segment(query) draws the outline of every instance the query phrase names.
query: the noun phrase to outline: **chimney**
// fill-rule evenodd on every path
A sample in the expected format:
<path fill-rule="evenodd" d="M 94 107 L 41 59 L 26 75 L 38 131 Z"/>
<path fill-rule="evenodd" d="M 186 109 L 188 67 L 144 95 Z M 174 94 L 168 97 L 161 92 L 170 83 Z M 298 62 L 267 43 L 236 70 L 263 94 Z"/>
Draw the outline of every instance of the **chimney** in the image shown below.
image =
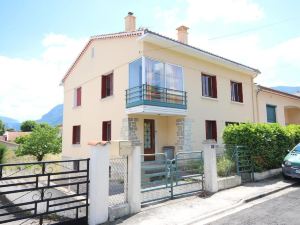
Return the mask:
<path fill-rule="evenodd" d="M 188 44 L 188 33 L 187 31 L 189 28 L 183 25 L 179 27 L 176 30 L 178 31 L 177 36 L 178 34 L 178 38 L 177 38 L 179 42 L 181 42 L 185 44 Z"/>
<path fill-rule="evenodd" d="M 128 12 L 128 14 L 125 18 L 125 32 L 132 32 L 136 30 L 136 17 L 132 15 L 134 14 L 132 12 Z"/>

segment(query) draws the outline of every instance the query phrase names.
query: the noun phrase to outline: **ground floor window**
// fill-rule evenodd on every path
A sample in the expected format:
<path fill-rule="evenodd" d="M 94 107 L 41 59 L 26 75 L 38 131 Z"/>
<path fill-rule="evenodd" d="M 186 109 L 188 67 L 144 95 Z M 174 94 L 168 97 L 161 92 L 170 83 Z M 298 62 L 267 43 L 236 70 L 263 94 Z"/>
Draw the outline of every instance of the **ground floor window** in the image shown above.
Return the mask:
<path fill-rule="evenodd" d="M 211 120 L 207 120 L 205 121 L 206 129 L 206 139 L 209 140 L 213 140 L 217 141 L 217 128 L 216 121 Z"/>
<path fill-rule="evenodd" d="M 105 141 L 110 141 L 111 139 L 111 121 L 103 121 L 102 124 L 102 140 Z"/>
<path fill-rule="evenodd" d="M 80 137 L 81 129 L 80 125 L 75 125 L 77 126 L 73 126 L 72 140 L 72 144 L 80 144 Z"/>
<path fill-rule="evenodd" d="M 270 123 L 275 123 L 277 122 L 276 115 L 276 106 L 272 105 L 266 105 L 267 115 L 267 122 Z"/>

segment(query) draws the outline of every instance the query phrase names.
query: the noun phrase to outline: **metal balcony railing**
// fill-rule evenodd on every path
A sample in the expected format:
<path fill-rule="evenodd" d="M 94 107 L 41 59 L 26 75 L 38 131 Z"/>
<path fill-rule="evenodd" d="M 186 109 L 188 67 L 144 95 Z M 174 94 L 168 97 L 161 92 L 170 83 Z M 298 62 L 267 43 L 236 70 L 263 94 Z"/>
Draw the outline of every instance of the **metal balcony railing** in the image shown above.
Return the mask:
<path fill-rule="evenodd" d="M 187 95 L 185 91 L 176 90 L 143 84 L 143 85 L 132 88 L 126 90 L 126 108 L 129 108 L 141 105 L 148 105 L 164 107 L 183 109 L 187 109 Z"/>

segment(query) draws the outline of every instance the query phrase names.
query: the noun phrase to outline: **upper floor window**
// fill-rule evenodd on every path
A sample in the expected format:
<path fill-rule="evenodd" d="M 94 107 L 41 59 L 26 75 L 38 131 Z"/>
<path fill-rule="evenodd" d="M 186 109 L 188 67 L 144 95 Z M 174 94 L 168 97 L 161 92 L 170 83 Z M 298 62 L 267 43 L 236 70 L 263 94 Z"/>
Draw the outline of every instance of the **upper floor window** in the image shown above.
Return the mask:
<path fill-rule="evenodd" d="M 217 141 L 217 126 L 216 121 L 208 120 L 205 121 L 206 129 L 206 139 L 209 140 L 213 140 Z"/>
<path fill-rule="evenodd" d="M 113 94 L 113 73 L 106 75 L 102 75 L 102 86 L 101 97 L 104 98 L 110 96 L 114 95 Z"/>
<path fill-rule="evenodd" d="M 80 125 L 76 125 L 78 126 L 73 126 L 72 137 L 72 144 L 80 144 L 81 129 Z"/>
<path fill-rule="evenodd" d="M 234 125 L 239 125 L 241 123 L 237 122 L 231 122 L 227 121 L 226 123 L 225 121 L 225 126 Z"/>
<path fill-rule="evenodd" d="M 242 104 L 243 100 L 243 92 L 242 83 L 236 82 L 231 81 L 231 100 L 237 102 L 241 102 Z"/>
<path fill-rule="evenodd" d="M 74 96 L 74 105 L 75 107 L 80 106 L 81 106 L 81 99 L 82 91 L 81 87 L 79 87 L 75 89 Z"/>
<path fill-rule="evenodd" d="M 270 123 L 275 123 L 277 122 L 276 115 L 276 106 L 272 105 L 266 105 L 267 115 L 267 122 Z"/>
<path fill-rule="evenodd" d="M 102 124 L 102 140 L 105 141 L 110 141 L 111 139 L 111 121 L 103 121 Z"/>
<path fill-rule="evenodd" d="M 214 98 L 217 98 L 217 85 L 216 76 L 213 76 L 202 74 L 202 96 Z"/>
<path fill-rule="evenodd" d="M 142 85 L 142 58 L 141 58 L 134 61 L 129 64 L 129 88 L 137 87 Z"/>

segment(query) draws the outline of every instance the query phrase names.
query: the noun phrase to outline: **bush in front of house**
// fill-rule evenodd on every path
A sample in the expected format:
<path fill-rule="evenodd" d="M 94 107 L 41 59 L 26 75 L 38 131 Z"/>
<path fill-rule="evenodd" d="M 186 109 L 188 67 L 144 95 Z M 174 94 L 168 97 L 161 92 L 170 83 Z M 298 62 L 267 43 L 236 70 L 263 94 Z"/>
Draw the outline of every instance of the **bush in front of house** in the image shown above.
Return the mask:
<path fill-rule="evenodd" d="M 249 151 L 253 162 L 254 167 L 254 171 L 259 172 L 280 167 L 283 159 L 287 153 L 287 150 L 292 149 L 300 140 L 300 126 L 295 125 L 291 125 L 286 127 L 281 126 L 278 124 L 263 124 L 245 123 L 247 124 L 234 125 L 230 125 L 225 128 L 223 135 L 223 139 L 226 145 L 233 145 L 244 146 L 244 149 Z"/>
<path fill-rule="evenodd" d="M 226 156 L 222 156 L 218 158 L 217 159 L 217 173 L 219 177 L 224 177 L 232 175 L 236 170 L 236 166 L 234 161 Z"/>
<path fill-rule="evenodd" d="M 5 145 L 1 144 L 0 145 L 0 163 L 2 163 L 3 158 L 4 154 L 7 149 L 7 147 Z"/>

